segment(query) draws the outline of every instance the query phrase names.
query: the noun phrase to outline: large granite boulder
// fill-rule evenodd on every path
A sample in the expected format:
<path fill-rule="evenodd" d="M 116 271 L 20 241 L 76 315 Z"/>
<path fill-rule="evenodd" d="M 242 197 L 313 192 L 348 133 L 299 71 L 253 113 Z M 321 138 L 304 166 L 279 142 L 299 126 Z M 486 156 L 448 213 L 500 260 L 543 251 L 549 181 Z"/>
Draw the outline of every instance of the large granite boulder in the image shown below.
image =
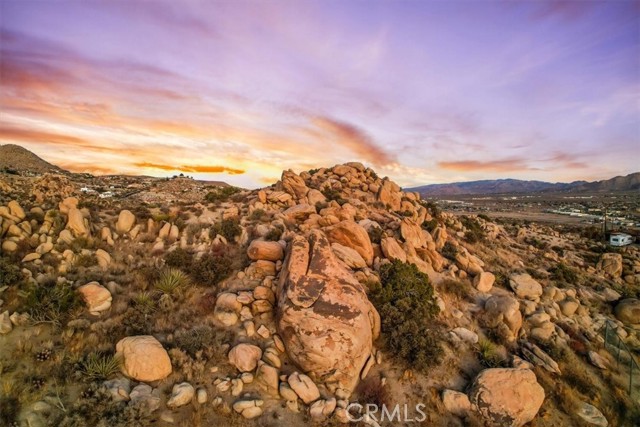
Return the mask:
<path fill-rule="evenodd" d="M 625 324 L 640 324 L 640 300 L 633 298 L 627 298 L 619 302 L 614 309 L 614 313 L 617 319 Z"/>
<path fill-rule="evenodd" d="M 505 427 L 520 427 L 534 419 L 545 398 L 544 389 L 538 384 L 535 374 L 529 369 L 497 368 L 483 370 L 475 379 L 469 394 L 471 403 L 490 425 Z"/>
<path fill-rule="evenodd" d="M 116 348 L 116 357 L 121 358 L 122 362 L 121 369 L 123 374 L 138 381 L 145 382 L 157 381 L 165 378 L 172 373 L 172 367 L 170 359 L 167 352 L 159 341 L 151 335 L 142 335 L 140 336 L 132 336 L 124 338 L 117 343 Z"/>
<path fill-rule="evenodd" d="M 353 249 L 359 253 L 368 265 L 372 265 L 374 252 L 368 233 L 363 227 L 353 221 L 347 220 L 340 222 L 333 226 L 327 229 L 327 236 L 332 243 L 337 243 Z"/>
<path fill-rule="evenodd" d="M 371 353 L 373 340 L 378 337 L 380 326 L 379 315 L 368 299 L 364 288 L 352 274 L 336 259 L 326 236 L 322 231 L 312 230 L 308 238 L 298 235 L 293 238 L 280 277 L 278 288 L 277 326 L 290 358 L 317 383 L 325 383 L 330 390 L 340 388 L 351 392 L 357 384 L 360 373 Z"/>
<path fill-rule="evenodd" d="M 622 255 L 617 253 L 604 253 L 597 264 L 597 270 L 613 278 L 617 278 L 621 277 L 622 272 L 623 268 L 623 264 Z"/>

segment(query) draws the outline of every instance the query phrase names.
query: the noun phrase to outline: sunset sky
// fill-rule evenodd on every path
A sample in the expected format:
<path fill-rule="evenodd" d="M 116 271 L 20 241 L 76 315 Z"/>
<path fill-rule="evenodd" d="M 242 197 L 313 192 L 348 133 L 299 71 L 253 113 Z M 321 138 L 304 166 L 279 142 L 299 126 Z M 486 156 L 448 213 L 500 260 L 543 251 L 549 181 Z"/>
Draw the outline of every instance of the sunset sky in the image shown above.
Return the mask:
<path fill-rule="evenodd" d="M 640 170 L 640 1 L 512 1 L 225 1 L 0 1 L 0 144 L 19 143 L 52 163 L 77 172 L 143 174 L 165 176 L 180 173 L 254 188 L 276 181 L 283 169 L 301 170 L 358 160 L 405 186 L 477 179 L 510 178 L 562 181 L 603 179 Z"/>

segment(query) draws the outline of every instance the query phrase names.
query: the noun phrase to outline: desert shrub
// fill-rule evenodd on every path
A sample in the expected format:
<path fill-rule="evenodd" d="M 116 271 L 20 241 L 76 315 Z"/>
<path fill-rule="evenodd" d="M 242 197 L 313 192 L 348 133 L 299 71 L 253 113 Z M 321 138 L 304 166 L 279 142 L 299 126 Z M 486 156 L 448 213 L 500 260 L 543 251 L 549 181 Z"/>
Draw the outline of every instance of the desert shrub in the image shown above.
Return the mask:
<path fill-rule="evenodd" d="M 243 260 L 240 251 L 235 247 L 227 246 L 223 246 L 215 248 L 210 252 L 203 255 L 201 258 L 194 262 L 191 272 L 193 278 L 199 284 L 209 286 L 215 286 L 223 280 L 230 276 L 233 271 L 242 266 Z"/>
<path fill-rule="evenodd" d="M 549 270 L 549 271 L 553 280 L 570 284 L 576 283 L 578 280 L 578 276 L 574 269 L 569 267 L 563 263 L 559 263 Z"/>
<path fill-rule="evenodd" d="M 134 307 L 142 313 L 145 314 L 150 314 L 155 311 L 156 307 L 156 302 L 151 292 L 144 291 L 136 294 L 132 300 Z"/>
<path fill-rule="evenodd" d="M 528 237 L 524 239 L 525 243 L 534 247 L 541 250 L 545 250 L 549 248 L 549 243 L 539 239 L 535 237 Z"/>
<path fill-rule="evenodd" d="M 167 268 L 162 271 L 158 280 L 154 284 L 155 288 L 164 294 L 171 295 L 181 292 L 184 288 L 190 284 L 190 279 L 188 275 L 179 269 L 173 268 Z"/>
<path fill-rule="evenodd" d="M 205 200 L 210 203 L 215 203 L 227 201 L 230 197 L 242 191 L 240 188 L 232 186 L 223 186 L 219 187 L 215 187 L 205 195 Z"/>
<path fill-rule="evenodd" d="M 175 334 L 175 345 L 193 358 L 200 352 L 210 347 L 219 348 L 225 343 L 231 341 L 233 333 L 227 330 L 218 329 L 207 325 L 201 325 L 185 331 L 180 331 Z"/>
<path fill-rule="evenodd" d="M 580 229 L 580 237 L 596 241 L 601 241 L 605 239 L 605 236 L 602 227 L 596 226 L 591 226 Z"/>
<path fill-rule="evenodd" d="M 480 363 L 486 368 L 492 368 L 505 367 L 506 363 L 505 359 L 497 352 L 496 347 L 494 343 L 488 340 L 484 339 L 480 339 L 476 345 L 475 351 L 479 358 Z"/>
<path fill-rule="evenodd" d="M 261 220 L 266 214 L 266 212 L 262 209 L 256 209 L 252 211 L 252 212 L 249 216 L 249 220 L 256 221 Z"/>
<path fill-rule="evenodd" d="M 413 212 L 410 210 L 406 210 L 404 211 L 398 211 L 397 213 L 402 216 L 407 217 L 411 217 L 413 216 Z"/>
<path fill-rule="evenodd" d="M 476 243 L 484 240 L 486 236 L 486 233 L 479 222 L 475 219 L 467 216 L 461 216 L 459 219 L 462 224 L 466 229 L 464 238 L 467 242 L 472 243 Z"/>
<path fill-rule="evenodd" d="M 115 355 L 111 355 L 95 353 L 90 353 L 81 364 L 81 372 L 86 379 L 92 381 L 102 381 L 108 379 L 116 374 L 120 372 L 120 360 Z"/>
<path fill-rule="evenodd" d="M 346 201 L 342 196 L 341 190 L 337 190 L 330 187 L 325 187 L 325 188 L 321 190 L 322 194 L 326 197 L 327 201 L 335 201 L 339 204 L 342 205 L 347 202 Z"/>
<path fill-rule="evenodd" d="M 430 220 L 425 220 L 422 224 L 422 228 L 431 233 L 436 229 L 439 224 L 438 220 L 434 218 Z"/>
<path fill-rule="evenodd" d="M 84 267 L 86 268 L 94 266 L 98 264 L 98 262 L 97 257 L 93 254 L 81 254 L 75 257 L 74 266 L 79 267 Z"/>
<path fill-rule="evenodd" d="M 468 282 L 451 279 L 444 279 L 439 285 L 439 290 L 444 293 L 453 296 L 459 300 L 466 300 L 470 299 L 471 295 L 471 287 Z"/>
<path fill-rule="evenodd" d="M 19 399 L 17 397 L 8 395 L 0 396 L 0 425 L 7 426 L 18 426 L 18 416 L 20 412 L 20 407 L 21 407 Z"/>
<path fill-rule="evenodd" d="M 12 286 L 18 284 L 22 281 L 22 275 L 19 267 L 15 264 L 11 262 L 6 258 L 2 257 L 0 260 L 0 288 L 7 286 Z"/>
<path fill-rule="evenodd" d="M 477 216 L 487 222 L 492 222 L 491 218 L 485 214 L 478 214 Z"/>
<path fill-rule="evenodd" d="M 496 271 L 494 272 L 495 278 L 494 286 L 496 286 L 504 288 L 508 288 L 509 286 L 509 279 L 507 275 L 501 271 Z"/>
<path fill-rule="evenodd" d="M 213 239 L 218 235 L 222 236 L 230 243 L 234 242 L 235 237 L 240 235 L 242 233 L 242 229 L 239 222 L 238 218 L 229 218 L 216 223 L 210 229 L 209 235 Z"/>
<path fill-rule="evenodd" d="M 359 383 L 355 391 L 359 401 L 362 405 L 369 403 L 376 404 L 380 409 L 384 405 L 390 405 L 391 401 L 390 391 L 388 387 L 383 386 L 380 379 L 372 376 L 370 376 Z"/>
<path fill-rule="evenodd" d="M 442 213 L 441 209 L 439 208 L 435 202 L 431 201 L 423 201 L 422 203 L 425 208 L 427 208 L 428 212 L 430 213 L 432 217 L 436 218 L 440 218 Z"/>
<path fill-rule="evenodd" d="M 434 295 L 434 291 L 427 275 L 419 271 L 415 265 L 396 260 L 391 263 L 383 265 L 380 270 L 381 283 L 371 289 L 371 298 L 381 317 L 381 324 L 382 336 L 386 349 L 396 357 L 412 367 L 418 369 L 425 369 L 440 362 L 443 351 L 440 345 L 441 337 L 439 331 L 435 329 L 431 321 L 439 312 Z"/>
<path fill-rule="evenodd" d="M 274 226 L 264 237 L 264 239 L 268 241 L 276 241 L 280 240 L 281 236 L 282 236 L 283 230 L 280 226 Z"/>
<path fill-rule="evenodd" d="M 367 232 L 372 243 L 380 244 L 383 236 L 384 236 L 384 231 L 381 227 L 373 226 L 375 227 L 370 227 Z"/>
<path fill-rule="evenodd" d="M 446 258 L 450 259 L 451 260 L 455 260 L 456 257 L 458 253 L 458 251 L 457 247 L 450 242 L 446 241 L 441 250 L 441 254 Z"/>
<path fill-rule="evenodd" d="M 49 321 L 64 324 L 84 305 L 79 294 L 69 283 L 57 283 L 54 279 L 50 279 L 39 285 L 32 285 L 28 290 L 25 298 L 23 310 L 28 312 L 36 321 Z"/>
<path fill-rule="evenodd" d="M 181 268 L 188 271 L 190 269 L 193 262 L 193 256 L 192 252 L 179 247 L 174 250 L 169 252 L 164 256 L 165 264 L 170 267 L 177 268 Z"/>
<path fill-rule="evenodd" d="M 557 253 L 560 257 L 564 256 L 564 248 L 563 248 L 559 246 L 552 246 L 551 249 L 552 250 Z"/>
<path fill-rule="evenodd" d="M 158 223 L 163 222 L 169 222 L 171 219 L 171 215 L 170 215 L 167 213 L 160 213 L 152 215 L 152 219 L 156 222 Z"/>
<path fill-rule="evenodd" d="M 59 415 L 52 425 L 60 427 L 78 427 L 95 426 L 99 427 L 106 426 L 114 427 L 143 426 L 153 425 L 145 411 L 138 405 L 131 405 L 121 404 L 113 401 L 109 392 L 104 388 L 92 384 L 89 388 L 83 391 L 80 397 L 73 402 L 68 408 Z"/>

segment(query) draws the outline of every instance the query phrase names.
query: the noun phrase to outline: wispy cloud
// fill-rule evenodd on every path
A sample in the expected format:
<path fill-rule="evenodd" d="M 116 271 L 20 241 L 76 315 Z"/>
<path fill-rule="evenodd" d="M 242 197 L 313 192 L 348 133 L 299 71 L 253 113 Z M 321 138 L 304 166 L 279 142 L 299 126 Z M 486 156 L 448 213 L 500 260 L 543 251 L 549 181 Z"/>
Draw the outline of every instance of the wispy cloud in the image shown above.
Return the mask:
<path fill-rule="evenodd" d="M 157 169 L 165 171 L 174 171 L 192 173 L 225 173 L 231 175 L 237 175 L 244 174 L 245 170 L 230 168 L 225 166 L 209 165 L 182 165 L 178 166 L 174 165 L 162 164 L 147 162 L 137 162 L 132 164 L 138 168 L 151 169 Z"/>
<path fill-rule="evenodd" d="M 511 172 L 523 170 L 535 170 L 530 166 L 529 166 L 526 159 L 520 158 L 508 158 L 510 159 L 490 160 L 486 161 L 474 160 L 444 161 L 437 163 L 440 168 L 458 172 L 499 172 L 497 173 Z"/>

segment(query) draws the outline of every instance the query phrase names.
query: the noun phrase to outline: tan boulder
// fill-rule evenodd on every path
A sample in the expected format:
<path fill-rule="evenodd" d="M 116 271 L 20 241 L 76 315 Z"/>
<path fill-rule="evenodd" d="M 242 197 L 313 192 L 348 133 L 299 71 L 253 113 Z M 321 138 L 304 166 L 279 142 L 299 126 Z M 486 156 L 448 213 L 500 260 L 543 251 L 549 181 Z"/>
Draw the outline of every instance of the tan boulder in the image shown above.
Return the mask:
<path fill-rule="evenodd" d="M 415 248 L 420 248 L 425 246 L 427 242 L 422 229 L 420 225 L 413 220 L 408 218 L 404 218 L 401 222 L 400 230 L 404 241 L 411 245 Z"/>
<path fill-rule="evenodd" d="M 482 371 L 475 379 L 469 394 L 471 402 L 485 420 L 494 425 L 508 427 L 519 427 L 533 420 L 537 414 L 545 398 L 544 389 L 538 384 L 535 374 L 529 369 L 495 368 Z"/>
<path fill-rule="evenodd" d="M 306 375 L 295 372 L 288 376 L 288 383 L 290 387 L 305 404 L 309 404 L 314 401 L 320 398 L 320 394 L 318 388 L 311 378 Z"/>
<path fill-rule="evenodd" d="M 399 260 L 403 262 L 407 262 L 407 255 L 395 238 L 391 237 L 387 237 L 381 240 L 381 249 L 385 257 L 390 260 Z"/>
<path fill-rule="evenodd" d="M 136 221 L 136 218 L 134 214 L 128 210 L 122 210 L 119 214 L 118 219 L 116 225 L 116 230 L 118 234 L 122 235 L 129 232 L 132 228 Z"/>
<path fill-rule="evenodd" d="M 279 334 L 285 345 L 287 353 L 292 361 L 316 381 L 347 390 L 353 390 L 358 381 L 359 375 L 371 352 L 373 340 L 378 336 L 380 327 L 379 315 L 368 299 L 364 288 L 352 274 L 336 258 L 324 233 L 318 230 L 312 230 L 308 239 L 299 235 L 294 237 L 290 245 L 290 249 L 281 272 L 278 287 L 277 325 Z"/>
<path fill-rule="evenodd" d="M 540 283 L 533 279 L 530 275 L 525 273 L 526 274 L 515 274 L 511 276 L 509 280 L 511 288 L 519 298 L 535 301 L 539 300 L 540 296 L 542 295 L 543 289 Z"/>
<path fill-rule="evenodd" d="M 315 206 L 308 204 L 298 204 L 291 207 L 284 211 L 283 215 L 292 220 L 297 221 L 303 221 L 307 219 L 311 215 L 316 214 L 316 210 Z"/>
<path fill-rule="evenodd" d="M 373 259 L 373 248 L 368 233 L 363 227 L 351 220 L 344 220 L 326 229 L 327 237 L 331 243 L 337 243 L 355 250 L 359 253 L 368 265 L 372 265 Z"/>
<path fill-rule="evenodd" d="M 288 171 L 283 171 L 281 179 L 283 190 L 295 198 L 300 199 L 305 196 L 309 190 L 304 181 L 301 177 L 290 170 L 286 170 Z"/>
<path fill-rule="evenodd" d="M 481 292 L 485 293 L 490 291 L 495 281 L 495 274 L 488 272 L 483 272 L 475 276 L 473 284 L 476 289 Z"/>
<path fill-rule="evenodd" d="M 442 396 L 442 400 L 445 407 L 449 412 L 457 416 L 461 417 L 465 417 L 471 410 L 471 404 L 467 395 L 463 393 L 456 391 L 447 389 L 443 391 Z"/>
<path fill-rule="evenodd" d="M 508 341 L 515 341 L 522 326 L 522 315 L 519 309 L 520 305 L 517 299 L 508 295 L 497 295 L 489 298 L 485 303 L 485 312 L 483 318 L 484 324 L 488 327 L 498 329 L 498 332 Z"/>
<path fill-rule="evenodd" d="M 230 363 L 242 372 L 250 372 L 254 370 L 262 356 L 262 350 L 258 347 L 254 345 L 243 343 L 241 343 L 232 348 L 228 356 Z"/>
<path fill-rule="evenodd" d="M 597 270 L 613 278 L 620 278 L 623 270 L 622 255 L 617 253 L 604 253 L 601 257 L 596 266 Z"/>
<path fill-rule="evenodd" d="M 121 367 L 123 374 L 138 381 L 148 382 L 160 380 L 165 378 L 171 374 L 172 370 L 171 362 L 166 351 L 158 340 L 152 336 L 146 335 L 134 336 L 124 338 L 116 344 L 116 356 L 121 357 L 122 363 Z"/>
<path fill-rule="evenodd" d="M 322 203 L 326 202 L 326 197 L 318 190 L 314 189 L 310 189 L 307 194 L 307 198 L 310 205 L 314 206 L 318 203 Z"/>
<path fill-rule="evenodd" d="M 79 202 L 78 198 L 74 197 L 67 197 L 59 203 L 59 209 L 62 214 L 68 214 L 71 208 L 72 209 L 76 209 L 79 203 Z"/>
<path fill-rule="evenodd" d="M 14 200 L 13 200 L 9 202 L 7 206 L 11 215 L 17 218 L 21 221 L 25 219 L 26 215 L 25 212 L 18 202 Z"/>
<path fill-rule="evenodd" d="M 259 361 L 257 367 L 255 378 L 255 382 L 258 387 L 266 393 L 274 396 L 278 396 L 279 392 L 279 379 L 278 370 L 274 367 L 266 363 Z"/>
<path fill-rule="evenodd" d="M 84 218 L 81 211 L 76 208 L 71 208 L 68 212 L 68 220 L 66 228 L 72 232 L 75 237 L 84 236 L 88 236 L 89 232 L 87 226 L 85 225 Z"/>
<path fill-rule="evenodd" d="M 257 260 L 278 261 L 284 258 L 284 251 L 281 245 L 277 242 L 257 240 L 253 240 L 247 249 L 247 253 L 250 259 L 255 261 Z"/>
<path fill-rule="evenodd" d="M 395 211 L 400 210 L 401 206 L 402 198 L 402 194 L 400 191 L 400 187 L 395 183 L 385 178 L 383 180 L 379 190 L 377 194 L 377 200 L 381 202 L 390 207 L 390 209 Z"/>
<path fill-rule="evenodd" d="M 632 325 L 640 324 L 640 300 L 633 298 L 628 298 L 620 301 L 616 306 L 614 310 L 614 313 L 617 319 L 625 324 Z"/>
<path fill-rule="evenodd" d="M 91 282 L 77 288 L 91 313 L 92 314 L 99 314 L 100 312 L 108 310 L 111 306 L 112 296 L 108 289 L 104 287 L 97 282 Z"/>
<path fill-rule="evenodd" d="M 111 256 L 105 250 L 101 249 L 97 249 L 95 254 L 97 259 L 97 261 L 100 267 L 105 270 L 107 269 L 111 262 Z"/>
<path fill-rule="evenodd" d="M 342 245 L 338 243 L 332 243 L 331 247 L 336 257 L 346 264 L 348 268 L 357 269 L 365 268 L 367 265 L 365 261 L 359 253 L 355 250 L 351 248 Z"/>

